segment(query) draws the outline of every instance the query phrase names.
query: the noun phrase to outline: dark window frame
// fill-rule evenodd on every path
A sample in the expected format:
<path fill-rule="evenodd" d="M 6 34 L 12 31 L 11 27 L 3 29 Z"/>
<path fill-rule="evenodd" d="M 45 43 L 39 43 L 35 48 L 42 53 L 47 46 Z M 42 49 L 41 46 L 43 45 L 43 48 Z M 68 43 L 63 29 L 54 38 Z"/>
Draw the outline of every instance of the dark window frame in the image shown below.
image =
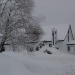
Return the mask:
<path fill-rule="evenodd" d="M 68 50 L 70 53 L 70 46 L 68 46 Z"/>
<path fill-rule="evenodd" d="M 52 31 L 52 32 L 53 44 L 54 46 L 54 31 Z"/>
<path fill-rule="evenodd" d="M 68 31 L 68 43 L 69 41 L 69 29 Z"/>

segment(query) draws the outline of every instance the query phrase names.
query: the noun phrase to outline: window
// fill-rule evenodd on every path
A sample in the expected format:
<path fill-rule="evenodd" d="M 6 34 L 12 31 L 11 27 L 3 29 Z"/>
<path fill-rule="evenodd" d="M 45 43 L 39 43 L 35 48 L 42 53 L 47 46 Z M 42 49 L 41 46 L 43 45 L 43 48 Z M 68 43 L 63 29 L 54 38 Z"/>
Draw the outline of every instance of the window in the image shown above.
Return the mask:
<path fill-rule="evenodd" d="M 52 31 L 52 43 L 54 46 L 54 31 Z"/>
<path fill-rule="evenodd" d="M 52 35 L 54 35 L 54 31 L 52 31 Z"/>
<path fill-rule="evenodd" d="M 55 31 L 55 34 L 57 34 L 57 31 Z"/>
<path fill-rule="evenodd" d="M 69 30 L 68 32 L 68 43 L 69 41 Z"/>
<path fill-rule="evenodd" d="M 70 51 L 70 46 L 68 46 L 68 51 Z"/>
<path fill-rule="evenodd" d="M 53 37 L 52 36 L 53 39 L 53 46 L 54 44 L 54 34 L 52 35 Z"/>
<path fill-rule="evenodd" d="M 68 33 L 69 35 L 69 31 L 68 29 Z"/>

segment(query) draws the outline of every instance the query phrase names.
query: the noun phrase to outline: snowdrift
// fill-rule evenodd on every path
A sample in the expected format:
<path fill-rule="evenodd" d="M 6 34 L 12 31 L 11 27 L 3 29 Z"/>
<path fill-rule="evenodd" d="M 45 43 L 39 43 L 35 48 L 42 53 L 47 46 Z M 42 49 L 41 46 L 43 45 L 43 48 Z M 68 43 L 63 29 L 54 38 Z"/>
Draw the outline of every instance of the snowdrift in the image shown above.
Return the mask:
<path fill-rule="evenodd" d="M 4 66 L 0 67 L 0 75 L 75 75 L 75 56 L 66 54 L 60 53 L 59 52 L 54 50 L 54 53 L 56 54 L 52 54 L 50 55 L 46 53 L 42 52 L 40 54 L 40 51 L 34 53 L 34 55 L 26 56 L 24 54 L 20 53 L 8 52 L 4 52 L 1 56 L 0 54 L 0 59 L 3 60 L 1 64 L 0 62 L 0 66 L 2 65 Z M 2 70 L 3 67 L 3 72 Z M 4 65 L 3 63 L 4 61 Z"/>
<path fill-rule="evenodd" d="M 0 54 L 0 75 L 33 75 L 20 62 L 17 61 L 13 58 L 12 57 L 8 56 L 7 52 L 6 54 Z M 7 55 L 6 54 L 7 54 Z"/>

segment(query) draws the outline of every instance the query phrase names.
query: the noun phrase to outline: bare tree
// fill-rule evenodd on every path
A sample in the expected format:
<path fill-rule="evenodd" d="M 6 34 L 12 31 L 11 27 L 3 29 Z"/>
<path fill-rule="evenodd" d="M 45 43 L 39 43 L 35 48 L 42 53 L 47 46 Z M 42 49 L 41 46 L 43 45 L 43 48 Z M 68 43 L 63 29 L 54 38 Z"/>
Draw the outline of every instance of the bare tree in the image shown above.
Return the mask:
<path fill-rule="evenodd" d="M 23 27 L 21 28 L 26 28 L 26 23 L 30 23 L 27 21 L 29 21 L 29 17 L 31 17 L 32 5 L 32 0 L 0 0 L 0 4 L 2 5 L 1 11 L 2 10 L 0 14 L 0 27 L 2 31 L 1 31 L 3 34 L 2 40 L 0 45 L 0 49 L 1 53 L 4 45 L 4 44 L 9 37 L 10 37 L 13 30 L 18 30 L 16 29 Z M 20 21 L 22 20 L 22 17 L 24 21 Z M 24 22 L 23 24 L 21 23 Z"/>
<path fill-rule="evenodd" d="M 31 13 L 33 9 L 34 4 L 33 1 L 34 0 L 0 0 L 0 7 L 1 5 L 0 10 L 1 10 L 0 13 L 0 31 L 3 35 L 2 40 L 0 44 L 0 52 L 2 52 L 4 47 L 5 42 L 9 40 L 13 40 L 17 42 L 20 41 L 22 45 L 23 44 L 24 45 L 27 40 L 30 41 L 34 41 L 39 39 L 39 37 L 35 37 L 36 35 L 36 34 L 40 34 L 40 31 L 39 30 L 41 30 L 39 26 L 38 27 L 38 22 L 36 22 L 33 18 Z M 18 33 L 20 29 L 25 29 L 25 33 L 17 34 L 17 31 Z M 36 32 L 38 31 L 39 33 Z M 34 40 L 34 36 L 35 38 Z"/>
<path fill-rule="evenodd" d="M 24 28 L 20 29 L 16 32 L 16 35 L 14 34 L 15 35 L 14 38 L 15 38 L 15 41 L 13 39 L 14 43 L 13 44 L 15 44 L 15 45 L 13 45 L 14 47 L 15 45 L 20 45 L 20 46 L 22 45 L 23 46 L 29 51 L 31 50 L 32 51 L 31 49 L 36 45 L 36 43 L 38 43 L 39 40 L 39 41 L 43 34 L 43 31 L 40 25 L 39 25 L 39 21 L 37 19 L 31 18 L 29 22 L 30 22 L 26 29 L 25 29 Z M 15 44 L 16 42 L 17 44 Z M 16 36 L 17 35 L 17 36 Z"/>

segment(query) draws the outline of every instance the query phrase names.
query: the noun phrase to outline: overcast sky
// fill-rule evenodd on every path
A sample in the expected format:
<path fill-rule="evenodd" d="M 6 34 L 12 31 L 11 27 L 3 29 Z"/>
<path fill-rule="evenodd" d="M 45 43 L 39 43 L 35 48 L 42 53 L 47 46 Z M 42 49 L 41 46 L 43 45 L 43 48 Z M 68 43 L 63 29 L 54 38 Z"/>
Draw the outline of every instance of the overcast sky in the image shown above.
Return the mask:
<path fill-rule="evenodd" d="M 41 15 L 46 17 L 45 21 L 41 24 L 43 25 L 51 25 L 64 24 L 71 24 L 74 31 L 75 23 L 75 0 L 34 0 L 35 2 L 35 6 L 34 13 L 33 14 L 37 16 Z"/>

